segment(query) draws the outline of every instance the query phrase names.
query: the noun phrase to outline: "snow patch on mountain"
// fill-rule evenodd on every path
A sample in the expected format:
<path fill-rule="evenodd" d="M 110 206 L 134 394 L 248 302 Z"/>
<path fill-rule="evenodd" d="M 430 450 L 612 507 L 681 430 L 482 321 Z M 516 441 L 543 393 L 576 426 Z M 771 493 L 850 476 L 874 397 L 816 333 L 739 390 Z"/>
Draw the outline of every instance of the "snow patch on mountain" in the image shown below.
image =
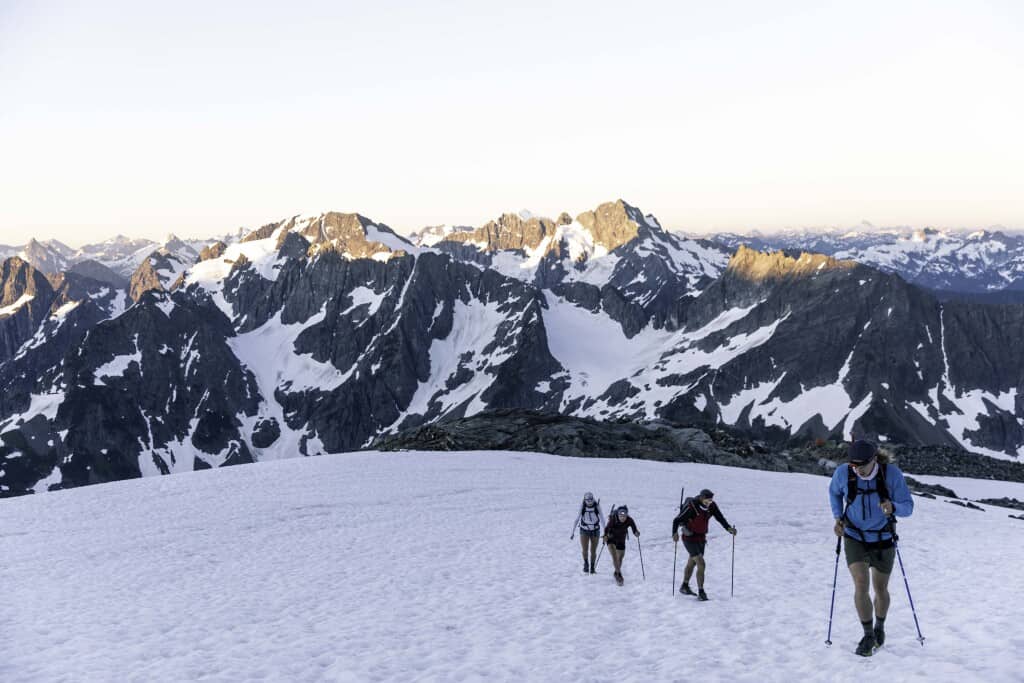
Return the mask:
<path fill-rule="evenodd" d="M 391 252 L 378 252 L 371 257 L 380 260 L 387 260 L 393 256 L 393 252 L 403 251 L 408 252 L 415 252 L 415 246 L 410 243 L 392 231 L 382 229 L 373 223 L 366 226 L 366 239 L 369 241 L 378 242 L 386 246 Z"/>
<path fill-rule="evenodd" d="M 115 355 L 111 360 L 96 368 L 94 372 L 94 384 L 99 385 L 106 385 L 108 380 L 123 376 L 132 364 L 136 364 L 139 372 L 142 373 L 142 354 L 138 347 L 138 335 L 135 335 L 133 343 L 135 350 L 132 354 Z"/>
<path fill-rule="evenodd" d="M 562 400 L 563 409 L 572 398 L 599 395 L 612 383 L 654 360 L 672 337 L 672 333 L 648 328 L 631 339 L 626 337 L 620 324 L 603 313 L 595 313 L 577 306 L 546 290 L 544 296 L 547 306 L 543 318 L 551 353 L 567 372 L 571 383 Z"/>
<path fill-rule="evenodd" d="M 236 355 L 255 375 L 265 400 L 270 400 L 278 390 L 288 393 L 313 390 L 329 391 L 341 385 L 350 375 L 354 367 L 347 372 L 342 372 L 328 361 L 317 361 L 310 354 L 298 353 L 295 349 L 295 342 L 301 333 L 323 321 L 326 316 L 326 304 L 321 310 L 305 321 L 288 324 L 281 323 L 282 314 L 279 310 L 271 319 L 255 330 L 236 336 L 228 341 Z"/>
<path fill-rule="evenodd" d="M 468 304 L 456 299 L 452 309 L 453 320 L 452 329 L 444 339 L 433 339 L 429 350 L 430 373 L 427 379 L 420 382 L 407 408 L 392 427 L 399 425 L 408 415 L 440 414 L 468 401 L 467 414 L 474 414 L 487 407 L 479 395 L 493 383 L 493 372 L 487 372 L 501 363 L 515 350 L 503 346 L 488 355 L 485 350 L 497 337 L 499 327 L 508 320 L 507 314 L 499 310 L 501 306 L 498 302 L 486 303 L 474 300 Z M 438 302 L 438 308 L 445 306 L 445 302 Z"/>
<path fill-rule="evenodd" d="M 0 423 L 0 433 L 11 427 L 26 423 L 38 415 L 41 415 L 52 421 L 56 416 L 59 408 L 64 399 L 64 393 L 60 391 L 54 392 L 30 395 L 30 405 L 25 411 L 10 417 L 5 421 Z"/>
<path fill-rule="evenodd" d="M 932 402 L 928 404 L 908 402 L 909 406 L 913 408 L 927 420 L 932 423 L 942 420 L 948 427 L 948 431 L 967 450 L 997 458 L 1012 460 L 1017 460 L 1024 455 L 1024 447 L 1011 454 L 988 448 L 977 444 L 971 434 L 980 428 L 980 418 L 991 416 L 995 410 L 1014 416 L 1017 397 L 1017 388 L 996 394 L 980 389 L 967 390 L 949 386 L 944 383 L 931 390 Z M 938 407 L 940 403 L 938 397 L 939 393 L 956 408 L 956 412 L 939 413 Z"/>
<path fill-rule="evenodd" d="M 625 379 L 643 391 L 619 405 L 613 405 L 602 399 L 585 401 L 579 414 L 598 417 L 613 414 L 637 414 L 652 420 L 659 406 L 671 399 L 689 392 L 694 386 L 679 386 L 667 378 L 706 369 L 713 370 L 769 340 L 787 315 L 749 333 L 738 333 L 724 338 L 720 345 L 707 348 L 701 342 L 716 333 L 722 332 L 751 313 L 759 304 L 727 310 L 699 329 L 670 331 L 648 327 L 631 338 L 626 337 L 620 325 L 602 313 L 591 313 L 545 290 L 547 309 L 543 314 L 551 353 L 567 371 L 570 384 L 563 397 L 562 409 L 575 399 L 586 399 L 601 396 L 616 380 Z"/>
<path fill-rule="evenodd" d="M 5 317 L 10 316 L 17 312 L 20 308 L 34 299 L 35 297 L 29 294 L 23 294 L 14 302 L 6 306 L 0 308 L 0 317 Z"/>

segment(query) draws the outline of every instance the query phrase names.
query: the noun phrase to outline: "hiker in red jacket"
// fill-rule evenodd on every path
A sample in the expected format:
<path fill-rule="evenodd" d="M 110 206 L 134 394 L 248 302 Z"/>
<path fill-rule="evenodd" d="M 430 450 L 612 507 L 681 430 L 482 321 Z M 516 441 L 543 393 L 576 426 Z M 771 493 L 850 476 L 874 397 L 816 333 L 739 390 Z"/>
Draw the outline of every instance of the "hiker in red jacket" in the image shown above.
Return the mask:
<path fill-rule="evenodd" d="M 672 533 L 673 541 L 678 543 L 680 530 L 682 534 L 684 546 L 689 555 L 684 574 L 684 580 L 679 589 L 682 594 L 694 595 L 688 584 L 695 566 L 697 570 L 698 599 L 703 601 L 708 599 L 704 589 L 705 565 L 704 554 L 709 521 L 712 516 L 731 534 L 736 535 L 736 530 L 726 520 L 713 499 L 713 492 L 704 488 L 697 497 L 685 500 L 681 513 L 673 520 Z"/>

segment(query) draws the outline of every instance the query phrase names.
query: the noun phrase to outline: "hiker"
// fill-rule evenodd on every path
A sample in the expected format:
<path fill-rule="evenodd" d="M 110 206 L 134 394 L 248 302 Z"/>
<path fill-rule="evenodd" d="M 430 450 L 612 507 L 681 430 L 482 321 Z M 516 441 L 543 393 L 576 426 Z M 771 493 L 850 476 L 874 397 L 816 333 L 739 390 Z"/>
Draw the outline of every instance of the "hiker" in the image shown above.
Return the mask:
<path fill-rule="evenodd" d="M 631 527 L 636 538 L 640 535 L 634 520 L 628 515 L 628 506 L 622 505 L 612 512 L 605 527 L 604 538 L 613 560 L 615 581 L 621 586 L 624 582 L 621 568 L 626 546 L 628 531 Z"/>
<path fill-rule="evenodd" d="M 592 492 L 585 492 L 579 516 L 579 536 L 583 558 L 583 572 L 592 574 L 596 573 L 596 556 L 603 524 L 602 515 L 599 502 L 595 501 Z"/>
<path fill-rule="evenodd" d="M 713 500 L 714 494 L 708 489 L 703 489 L 696 498 L 690 498 L 684 501 L 680 514 L 674 518 L 672 528 L 672 539 L 677 544 L 679 539 L 679 532 L 682 533 L 684 546 L 689 555 L 684 574 L 684 579 L 679 589 L 682 594 L 695 595 L 688 584 L 695 567 L 697 572 L 698 599 L 702 601 L 709 600 L 704 589 L 705 567 L 704 553 L 710 517 L 714 517 L 730 534 L 735 535 L 738 530 L 729 524 Z"/>
<path fill-rule="evenodd" d="M 855 652 L 863 656 L 870 656 L 885 640 L 884 624 L 890 602 L 888 584 L 895 558 L 892 516 L 909 517 L 913 510 L 913 501 L 902 472 L 896 465 L 890 464 L 888 454 L 879 450 L 874 443 L 864 440 L 856 440 L 851 443 L 848 453 L 849 464 L 837 466 L 829 487 L 830 504 L 835 521 L 834 533 L 843 539 L 847 564 L 854 583 L 854 597 L 855 607 L 863 627 L 864 635 Z M 870 595 L 871 583 L 875 592 L 873 604 Z"/>

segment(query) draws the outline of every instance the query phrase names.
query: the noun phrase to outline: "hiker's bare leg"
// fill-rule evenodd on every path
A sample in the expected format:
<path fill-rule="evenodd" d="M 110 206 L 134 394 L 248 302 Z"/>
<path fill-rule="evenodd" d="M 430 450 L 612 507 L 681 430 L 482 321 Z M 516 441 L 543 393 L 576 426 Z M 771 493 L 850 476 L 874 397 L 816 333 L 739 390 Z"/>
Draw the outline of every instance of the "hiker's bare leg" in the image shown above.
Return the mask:
<path fill-rule="evenodd" d="M 703 556 L 698 556 L 692 559 L 696 559 L 697 575 L 697 582 L 698 588 L 703 588 L 704 584 L 705 570 L 705 561 Z"/>
<path fill-rule="evenodd" d="M 696 557 L 690 556 L 685 566 L 684 573 L 684 583 L 688 583 L 690 580 L 694 569 L 696 565 Z"/>
<path fill-rule="evenodd" d="M 854 597 L 855 606 L 859 617 L 862 622 L 872 621 L 873 617 L 869 585 L 870 586 L 869 568 L 866 562 L 855 562 L 848 565 L 851 576 L 853 580 L 855 592 Z M 888 607 L 888 593 L 886 593 L 886 610 Z"/>
<path fill-rule="evenodd" d="M 890 595 L 888 589 L 889 575 L 872 568 L 870 572 L 875 594 L 874 603 L 874 614 L 885 619 L 890 603 Z M 862 620 L 865 620 L 862 616 Z"/>

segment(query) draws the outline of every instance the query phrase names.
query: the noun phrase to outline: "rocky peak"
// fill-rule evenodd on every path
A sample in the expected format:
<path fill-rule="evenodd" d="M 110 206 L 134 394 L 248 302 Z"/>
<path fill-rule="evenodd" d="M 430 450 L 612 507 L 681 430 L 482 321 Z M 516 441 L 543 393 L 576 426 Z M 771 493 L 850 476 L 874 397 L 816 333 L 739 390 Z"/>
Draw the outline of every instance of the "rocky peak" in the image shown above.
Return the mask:
<path fill-rule="evenodd" d="M 489 252 L 508 250 L 533 250 L 538 248 L 546 237 L 550 236 L 555 232 L 556 224 L 549 219 L 530 215 L 525 218 L 521 214 L 505 213 L 495 221 L 491 221 L 476 230 L 449 234 L 445 239 L 451 241 L 479 245 L 482 250 Z"/>
<path fill-rule="evenodd" d="M 191 249 L 188 244 L 183 241 L 173 233 L 169 233 L 164 240 L 163 249 L 172 252 L 180 251 L 184 249 L 189 250 Z"/>
<path fill-rule="evenodd" d="M 123 288 L 127 287 L 129 280 L 101 263 L 93 259 L 86 259 L 76 263 L 69 268 L 68 272 L 74 273 L 97 281 L 107 283 L 119 288 Z"/>
<path fill-rule="evenodd" d="M 137 302 L 144 293 L 153 290 L 162 291 L 170 289 L 188 267 L 188 263 L 176 254 L 163 247 L 151 253 L 149 257 L 143 260 L 133 274 L 129 283 L 129 295 L 132 300 Z"/>
<path fill-rule="evenodd" d="M 57 251 L 32 238 L 22 249 L 18 256 L 30 263 L 36 268 L 46 273 L 57 273 L 64 269 L 67 260 Z"/>
<path fill-rule="evenodd" d="M 368 218 L 357 213 L 328 212 L 318 218 L 310 219 L 305 227 L 293 228 L 311 244 L 309 252 L 312 255 L 326 251 L 331 251 L 344 255 L 349 258 L 371 258 L 385 254 L 402 255 L 412 248 L 411 244 L 385 225 L 376 223 Z M 283 245 L 283 235 L 279 239 L 279 244 Z"/>
<path fill-rule="evenodd" d="M 240 242 L 245 243 L 266 239 L 272 236 L 275 231 L 280 227 L 285 224 L 285 221 L 281 221 L 264 225 L 257 229 L 251 231 L 239 240 Z M 291 221 L 294 222 L 294 217 Z"/>
<path fill-rule="evenodd" d="M 5 260 L 0 268 L 0 307 L 9 307 L 25 297 L 35 297 L 39 295 L 52 296 L 52 289 L 43 273 L 36 269 L 28 262 L 16 256 Z"/>
<path fill-rule="evenodd" d="M 839 260 L 829 256 L 802 252 L 795 258 L 782 251 L 762 252 L 741 245 L 730 260 L 726 270 L 727 275 L 755 282 L 762 282 L 768 280 L 778 280 L 789 277 L 805 277 L 817 274 L 825 270 L 849 270 L 859 266 L 855 261 Z"/>
<path fill-rule="evenodd" d="M 19 257 L 12 257 L 5 260 L 0 267 L 0 369 L 6 360 L 14 355 L 22 344 L 33 335 L 41 322 L 46 316 L 54 297 L 54 291 L 44 274 Z"/>
<path fill-rule="evenodd" d="M 582 213 L 576 217 L 576 221 L 589 230 L 593 236 L 595 243 L 610 251 L 637 238 L 641 227 L 646 225 L 642 212 L 620 199 L 614 202 L 608 202 L 600 205 L 595 210 Z"/>
<path fill-rule="evenodd" d="M 154 252 L 154 255 L 144 260 L 138 267 L 131 277 L 129 287 L 129 295 L 132 301 L 138 301 L 145 292 L 153 290 L 162 290 L 163 288 L 155 265 L 156 255 L 160 252 Z"/>
<path fill-rule="evenodd" d="M 218 241 L 203 248 L 199 255 L 199 260 L 200 262 L 212 259 L 220 258 L 224 253 L 228 246 L 222 241 Z"/>

